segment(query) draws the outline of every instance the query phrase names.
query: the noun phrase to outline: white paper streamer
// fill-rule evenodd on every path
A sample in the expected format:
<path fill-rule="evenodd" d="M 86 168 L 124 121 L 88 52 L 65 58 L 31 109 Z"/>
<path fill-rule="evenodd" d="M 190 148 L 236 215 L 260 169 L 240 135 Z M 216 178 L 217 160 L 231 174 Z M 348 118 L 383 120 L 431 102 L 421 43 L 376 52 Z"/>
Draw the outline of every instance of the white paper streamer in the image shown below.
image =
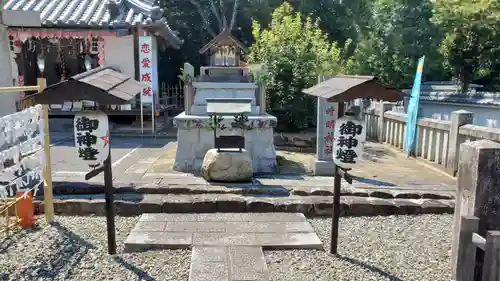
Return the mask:
<path fill-rule="evenodd" d="M 42 118 L 42 105 L 35 106 L 13 114 L 5 116 L 0 118 L 0 165 L 1 173 L 15 178 L 12 182 L 5 186 L 0 186 L 0 197 L 14 196 L 17 191 L 32 191 L 36 192 L 43 181 L 43 174 L 42 170 L 45 162 L 42 148 L 44 123 Z"/>
<path fill-rule="evenodd" d="M 4 198 L 7 197 L 15 196 L 16 192 L 25 192 L 25 194 L 28 192 L 33 191 L 33 196 L 36 196 L 40 186 L 44 182 L 43 175 L 43 171 L 40 169 L 36 169 L 26 173 L 22 176 L 15 179 L 8 184 L 4 186 L 0 186 L 0 197 Z"/>

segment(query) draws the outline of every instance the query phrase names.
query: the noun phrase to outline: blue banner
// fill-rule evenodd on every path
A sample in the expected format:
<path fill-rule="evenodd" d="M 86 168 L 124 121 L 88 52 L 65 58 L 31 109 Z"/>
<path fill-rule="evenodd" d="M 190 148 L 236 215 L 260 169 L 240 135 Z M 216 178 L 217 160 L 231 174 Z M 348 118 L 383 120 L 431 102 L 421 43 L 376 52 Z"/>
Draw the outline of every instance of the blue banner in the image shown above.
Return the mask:
<path fill-rule="evenodd" d="M 407 117 L 405 137 L 404 144 L 404 150 L 407 154 L 411 156 L 415 156 L 416 150 L 417 122 L 419 107 L 420 88 L 425 56 L 422 56 L 419 60 L 417 69 L 407 110 Z"/>

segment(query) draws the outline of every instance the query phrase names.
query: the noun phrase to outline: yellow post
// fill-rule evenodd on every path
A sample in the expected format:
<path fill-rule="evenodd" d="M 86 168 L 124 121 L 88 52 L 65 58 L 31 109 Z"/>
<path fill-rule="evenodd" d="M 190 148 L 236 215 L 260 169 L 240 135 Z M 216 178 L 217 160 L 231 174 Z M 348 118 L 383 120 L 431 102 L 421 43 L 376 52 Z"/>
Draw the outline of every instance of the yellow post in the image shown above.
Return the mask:
<path fill-rule="evenodd" d="M 43 171 L 44 181 L 44 210 L 45 218 L 47 222 L 52 222 L 54 217 L 53 198 L 52 175 L 51 165 L 50 144 L 49 127 L 48 108 L 48 104 L 42 104 L 42 117 L 44 121 L 44 137 L 43 146 L 45 162 L 45 166 Z M 38 78 L 37 81 L 39 87 L 38 92 L 42 92 L 46 87 L 46 78 Z"/>

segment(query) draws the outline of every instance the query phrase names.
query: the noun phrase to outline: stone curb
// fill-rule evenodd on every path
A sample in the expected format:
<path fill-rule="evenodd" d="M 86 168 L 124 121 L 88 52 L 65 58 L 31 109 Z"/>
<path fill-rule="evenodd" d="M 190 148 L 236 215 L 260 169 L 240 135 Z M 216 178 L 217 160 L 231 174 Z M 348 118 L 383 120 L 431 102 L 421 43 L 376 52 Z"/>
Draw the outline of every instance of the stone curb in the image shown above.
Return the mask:
<path fill-rule="evenodd" d="M 281 196 L 333 196 L 333 186 L 304 186 L 292 186 L 288 188 L 281 186 L 274 185 L 234 184 L 221 185 L 213 184 L 183 185 L 179 184 L 169 185 L 159 185 L 152 183 L 135 185 L 115 183 L 115 193 L 120 194 L 124 193 L 188 195 L 217 194 L 252 195 Z M 411 186 L 399 187 L 401 186 L 384 188 L 376 187 L 350 185 L 342 187 L 341 195 L 348 196 L 381 198 L 386 199 L 442 199 L 449 200 L 455 198 L 455 192 L 448 189 L 442 190 L 423 189 Z M 101 184 L 90 184 L 78 182 L 74 183 L 70 182 L 59 182 L 54 184 L 54 194 L 99 194 L 104 192 L 104 186 Z M 41 191 L 40 196 L 44 193 Z"/>
<path fill-rule="evenodd" d="M 322 196 L 295 196 L 271 198 L 244 196 L 229 194 L 181 195 L 133 194 L 117 194 L 115 200 L 116 214 L 122 216 L 135 216 L 145 213 L 200 213 L 223 212 L 299 212 L 309 216 L 330 216 L 332 211 L 332 197 Z M 365 197 L 341 196 L 341 207 L 342 215 L 347 216 L 407 215 L 431 213 L 435 214 L 454 213 L 454 201 L 441 199 L 388 199 Z M 103 194 L 72 197 L 64 196 L 54 198 L 54 210 L 57 215 L 105 215 Z M 39 213 L 43 213 L 43 202 L 35 201 L 35 210 Z"/>

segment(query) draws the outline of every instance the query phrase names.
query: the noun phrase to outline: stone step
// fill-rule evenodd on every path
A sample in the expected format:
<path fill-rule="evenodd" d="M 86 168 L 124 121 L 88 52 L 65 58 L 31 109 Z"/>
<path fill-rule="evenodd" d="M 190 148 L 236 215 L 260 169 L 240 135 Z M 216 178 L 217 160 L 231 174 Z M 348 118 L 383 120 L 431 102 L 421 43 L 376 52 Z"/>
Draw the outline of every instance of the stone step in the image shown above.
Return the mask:
<path fill-rule="evenodd" d="M 310 216 L 330 216 L 332 211 L 332 196 L 294 196 L 270 197 L 229 194 L 177 195 L 124 193 L 115 195 L 115 206 L 117 214 L 123 216 L 135 216 L 144 213 L 175 213 L 228 212 L 298 212 Z M 381 198 L 350 196 L 341 196 L 341 207 L 342 215 L 355 216 L 390 215 L 396 214 L 405 215 L 411 214 L 441 213 L 454 213 L 454 199 L 427 199 Z M 86 215 L 90 214 L 105 215 L 104 202 L 104 194 L 92 194 L 90 195 L 55 195 L 54 200 L 54 209 L 56 214 L 73 215 Z M 38 213 L 43 212 L 43 202 L 35 200 L 35 207 Z"/>
<path fill-rule="evenodd" d="M 115 184 L 115 193 L 165 194 L 182 195 L 219 194 L 252 195 L 279 196 L 287 196 L 291 195 L 304 196 L 333 196 L 333 183 L 312 183 L 307 185 L 304 183 L 300 185 L 292 184 L 287 185 L 285 181 L 282 185 L 230 184 L 177 184 L 167 185 L 163 184 L 149 183 L 144 184 L 138 183 L 133 185 L 129 184 Z M 343 185 L 341 189 L 341 194 L 347 196 L 371 197 L 392 199 L 393 198 L 416 199 L 453 199 L 455 192 L 455 186 L 436 185 L 418 186 L 398 186 L 384 187 L 369 185 Z M 104 193 L 104 185 L 66 182 L 54 185 L 54 194 L 93 194 Z"/>

